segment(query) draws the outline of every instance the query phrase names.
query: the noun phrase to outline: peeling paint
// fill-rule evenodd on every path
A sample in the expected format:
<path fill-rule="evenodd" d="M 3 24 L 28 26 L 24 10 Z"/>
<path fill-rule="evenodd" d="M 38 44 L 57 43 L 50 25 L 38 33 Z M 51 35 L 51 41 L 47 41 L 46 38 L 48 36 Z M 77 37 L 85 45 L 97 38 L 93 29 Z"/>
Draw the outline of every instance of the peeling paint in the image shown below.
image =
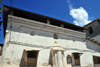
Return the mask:
<path fill-rule="evenodd" d="M 10 61 L 8 61 L 7 64 L 10 64 Z"/>

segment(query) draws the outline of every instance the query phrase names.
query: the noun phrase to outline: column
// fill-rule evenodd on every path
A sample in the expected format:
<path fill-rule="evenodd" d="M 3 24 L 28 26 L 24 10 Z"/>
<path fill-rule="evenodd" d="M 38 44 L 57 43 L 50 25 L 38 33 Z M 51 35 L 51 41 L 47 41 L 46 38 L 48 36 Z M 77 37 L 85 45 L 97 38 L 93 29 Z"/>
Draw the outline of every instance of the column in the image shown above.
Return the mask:
<path fill-rule="evenodd" d="M 63 66 L 65 67 L 66 65 L 66 58 L 63 52 Z"/>
<path fill-rule="evenodd" d="M 63 67 L 62 56 L 62 55 L 61 51 L 58 51 L 58 67 Z"/>
<path fill-rule="evenodd" d="M 58 67 L 57 62 L 57 52 L 55 52 L 55 66 Z"/>
<path fill-rule="evenodd" d="M 52 53 L 52 57 L 53 63 L 53 67 L 55 67 L 55 56 L 54 58 L 55 53 L 53 51 Z"/>

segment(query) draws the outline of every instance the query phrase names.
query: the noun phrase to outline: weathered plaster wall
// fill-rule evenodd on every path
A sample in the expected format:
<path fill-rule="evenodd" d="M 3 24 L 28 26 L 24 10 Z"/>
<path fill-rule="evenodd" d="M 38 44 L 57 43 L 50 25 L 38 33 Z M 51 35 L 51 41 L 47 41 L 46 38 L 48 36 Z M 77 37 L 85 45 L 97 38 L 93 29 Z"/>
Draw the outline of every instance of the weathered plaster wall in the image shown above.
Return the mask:
<path fill-rule="evenodd" d="M 88 49 L 86 46 L 85 37 L 84 38 L 85 34 L 84 33 L 73 31 L 67 30 L 67 32 L 62 31 L 66 29 L 60 30 L 60 28 L 56 27 L 46 28 L 42 25 L 41 24 L 38 28 L 37 25 L 29 25 L 24 23 L 18 22 L 18 19 L 17 22 L 13 21 L 12 22 L 12 29 L 10 28 L 11 24 L 10 20 L 8 20 L 9 24 L 8 22 L 6 33 L 7 31 L 4 44 L 2 59 L 2 61 L 3 67 L 7 67 L 7 66 L 11 67 L 12 66 L 16 66 L 16 67 L 20 65 L 23 54 L 23 50 L 24 51 L 27 49 L 37 50 L 39 51 L 37 63 L 37 67 L 51 67 L 50 63 L 49 65 L 50 54 L 50 50 L 53 45 L 55 41 L 55 39 L 53 37 L 54 33 L 57 33 L 58 34 L 58 38 L 59 38 L 57 41 L 59 45 L 65 49 L 64 56 L 63 55 L 64 61 L 63 59 L 64 66 L 71 67 L 73 66 L 71 64 L 67 64 L 66 58 L 69 53 L 72 57 L 72 53 L 76 52 L 81 53 L 83 53 L 80 58 L 81 59 L 80 61 L 81 67 L 88 66 L 94 67 L 93 66 L 92 55 L 96 55 L 100 56 L 100 53 L 96 52 L 93 51 Z M 30 35 L 31 32 L 34 32 L 34 35 Z M 74 65 L 74 59 L 72 64 Z M 51 30 L 49 29 L 54 28 Z M 33 22 L 35 24 L 36 22 L 35 20 L 35 23 Z M 24 20 L 19 20 L 22 21 Z M 78 36 L 76 35 L 79 34 Z M 27 23 L 29 23 L 28 21 Z M 37 23 L 39 23 L 38 21 Z M 42 28 L 39 28 L 40 27 Z M 92 53 L 93 52 L 95 53 Z"/>
<path fill-rule="evenodd" d="M 94 67 L 100 67 L 100 64 L 95 64 Z"/>
<path fill-rule="evenodd" d="M 99 43 L 100 41 L 100 30 L 99 32 L 100 28 L 100 22 L 98 21 L 94 21 L 94 22 L 90 24 L 85 27 L 85 28 L 89 29 L 87 28 L 91 26 L 93 31 L 93 33 L 91 34 L 89 34 L 89 31 L 86 31 L 86 37 L 90 37 L 98 41 Z"/>
<path fill-rule="evenodd" d="M 86 44 L 87 48 L 95 51 L 100 52 L 100 45 L 93 43 L 92 41 L 86 40 Z"/>

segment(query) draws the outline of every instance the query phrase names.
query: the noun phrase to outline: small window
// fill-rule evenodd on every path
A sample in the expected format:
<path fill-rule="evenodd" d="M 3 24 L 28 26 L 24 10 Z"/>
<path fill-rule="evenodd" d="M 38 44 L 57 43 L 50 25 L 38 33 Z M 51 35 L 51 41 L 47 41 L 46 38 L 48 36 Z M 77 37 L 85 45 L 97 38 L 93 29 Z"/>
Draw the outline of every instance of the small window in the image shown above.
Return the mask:
<path fill-rule="evenodd" d="M 68 54 L 66 59 L 68 64 L 72 63 L 72 59 L 70 55 L 69 56 Z"/>
<path fill-rule="evenodd" d="M 58 36 L 55 32 L 54 37 L 54 39 L 58 39 Z"/>
<path fill-rule="evenodd" d="M 74 59 L 79 59 L 79 53 L 74 53 Z"/>
<path fill-rule="evenodd" d="M 35 31 L 33 31 L 29 34 L 33 36 L 35 35 Z"/>
<path fill-rule="evenodd" d="M 93 32 L 92 27 L 87 28 L 89 29 L 89 34 L 92 34 Z"/>

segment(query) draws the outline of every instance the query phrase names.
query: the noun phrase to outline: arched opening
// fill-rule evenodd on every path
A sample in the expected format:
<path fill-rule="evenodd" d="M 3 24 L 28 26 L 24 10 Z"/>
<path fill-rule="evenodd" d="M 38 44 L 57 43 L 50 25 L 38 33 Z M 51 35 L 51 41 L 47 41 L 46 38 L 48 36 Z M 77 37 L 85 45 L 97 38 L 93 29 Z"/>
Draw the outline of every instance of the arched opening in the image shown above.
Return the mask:
<path fill-rule="evenodd" d="M 58 37 L 57 33 L 54 33 L 54 37 L 53 35 L 54 39 L 58 39 Z"/>
<path fill-rule="evenodd" d="M 67 60 L 67 64 L 71 64 L 72 63 L 72 59 L 70 55 L 67 55 L 66 60 Z"/>

